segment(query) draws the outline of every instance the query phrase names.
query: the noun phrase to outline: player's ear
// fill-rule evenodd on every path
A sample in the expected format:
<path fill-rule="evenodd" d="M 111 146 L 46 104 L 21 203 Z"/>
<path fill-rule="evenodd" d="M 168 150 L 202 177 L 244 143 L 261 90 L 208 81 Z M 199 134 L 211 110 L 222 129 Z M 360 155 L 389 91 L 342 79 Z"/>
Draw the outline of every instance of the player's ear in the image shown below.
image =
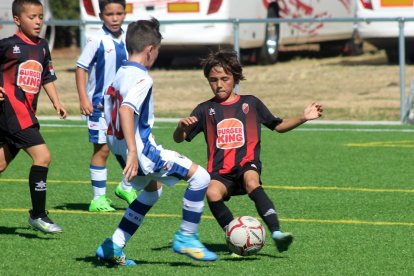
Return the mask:
<path fill-rule="evenodd" d="M 20 23 L 20 18 L 17 16 L 13 16 L 13 19 L 15 23 L 19 28 L 21 24 Z"/>

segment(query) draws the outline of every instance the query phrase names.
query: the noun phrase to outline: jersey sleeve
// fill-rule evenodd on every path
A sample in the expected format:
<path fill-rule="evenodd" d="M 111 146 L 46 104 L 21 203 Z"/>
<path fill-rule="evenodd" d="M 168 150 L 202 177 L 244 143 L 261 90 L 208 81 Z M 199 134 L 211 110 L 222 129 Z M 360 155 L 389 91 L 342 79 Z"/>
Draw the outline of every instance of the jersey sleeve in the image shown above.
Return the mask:
<path fill-rule="evenodd" d="M 48 44 L 46 40 L 43 40 L 44 47 L 45 51 L 45 56 L 43 62 L 43 69 L 44 67 L 42 74 L 42 85 L 44 85 L 51 82 L 56 80 L 57 79 L 54 68 L 52 62 L 50 51 L 48 47 Z"/>
<path fill-rule="evenodd" d="M 283 121 L 284 120 L 272 114 L 270 111 L 264 104 L 261 100 L 255 97 L 256 103 L 255 105 L 257 110 L 258 117 L 261 123 L 271 130 L 274 130 L 275 127 Z"/>
<path fill-rule="evenodd" d="M 86 44 L 82 52 L 77 61 L 76 65 L 81 68 L 87 71 L 88 71 L 90 67 L 94 62 L 96 58 L 96 51 L 97 53 L 99 47 L 100 41 L 98 37 L 94 37 L 90 39 L 89 39 Z"/>
<path fill-rule="evenodd" d="M 130 89 L 124 99 L 123 98 L 122 106 L 127 106 L 133 109 L 136 114 L 140 114 L 141 112 L 141 108 L 148 95 L 148 93 L 152 88 L 152 86 L 153 82 L 151 78 L 147 77 L 143 77 L 142 79 L 138 80 L 136 84 Z"/>
<path fill-rule="evenodd" d="M 205 118 L 202 106 L 200 105 L 199 105 L 191 112 L 190 116 L 195 116 L 197 119 L 198 120 L 196 124 L 194 124 L 187 134 L 186 139 L 186 141 L 190 141 L 189 142 L 198 134 L 203 131 L 203 127 L 205 124 Z"/>
<path fill-rule="evenodd" d="M 0 60 L 3 61 L 5 60 L 6 49 L 8 48 L 7 45 L 7 40 L 5 39 L 1 39 L 0 42 Z"/>

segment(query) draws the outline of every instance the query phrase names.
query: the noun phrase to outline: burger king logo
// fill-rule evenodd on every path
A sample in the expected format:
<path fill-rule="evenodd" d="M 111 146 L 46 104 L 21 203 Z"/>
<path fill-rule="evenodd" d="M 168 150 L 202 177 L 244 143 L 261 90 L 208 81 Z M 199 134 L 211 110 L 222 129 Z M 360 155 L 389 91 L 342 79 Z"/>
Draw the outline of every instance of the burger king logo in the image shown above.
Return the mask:
<path fill-rule="evenodd" d="M 19 65 L 17 79 L 17 84 L 24 92 L 36 94 L 40 92 L 41 80 L 43 68 L 41 64 L 34 60 L 29 60 L 24 62 Z"/>
<path fill-rule="evenodd" d="M 237 119 L 231 118 L 233 119 L 227 119 L 223 120 L 217 124 L 217 137 L 216 144 L 217 148 L 224 149 L 229 149 L 238 148 L 243 146 L 245 142 L 244 131 L 244 127 L 241 121 Z"/>

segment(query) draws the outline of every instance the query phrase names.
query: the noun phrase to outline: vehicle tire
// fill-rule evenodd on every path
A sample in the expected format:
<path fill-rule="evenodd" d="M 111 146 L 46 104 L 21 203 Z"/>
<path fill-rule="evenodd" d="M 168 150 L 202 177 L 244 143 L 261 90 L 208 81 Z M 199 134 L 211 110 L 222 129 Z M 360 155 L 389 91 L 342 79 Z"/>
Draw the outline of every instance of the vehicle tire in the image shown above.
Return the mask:
<path fill-rule="evenodd" d="M 347 56 L 355 56 L 362 55 L 363 53 L 363 41 L 359 34 L 358 30 L 355 29 L 352 35 L 352 38 L 345 44 L 345 48 L 343 50 L 343 54 Z"/>
<path fill-rule="evenodd" d="M 273 64 L 277 62 L 279 53 L 279 36 L 280 28 L 279 24 L 273 23 L 267 23 L 265 28 L 265 37 L 263 46 L 258 50 L 257 55 L 257 63 L 262 65 Z M 273 7 L 269 7 L 268 12 L 267 18 L 277 18 L 277 12 Z"/>

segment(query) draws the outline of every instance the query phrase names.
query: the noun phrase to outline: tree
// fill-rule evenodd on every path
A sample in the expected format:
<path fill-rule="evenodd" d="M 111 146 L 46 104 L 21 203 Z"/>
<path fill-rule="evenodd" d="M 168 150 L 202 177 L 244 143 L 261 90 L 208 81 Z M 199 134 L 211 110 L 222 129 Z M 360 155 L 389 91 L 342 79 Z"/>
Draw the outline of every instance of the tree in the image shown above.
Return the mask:
<path fill-rule="evenodd" d="M 54 0 L 49 2 L 53 15 L 53 19 L 58 20 L 80 20 L 80 9 L 78 0 Z M 56 26 L 55 48 L 68 47 L 75 47 L 79 45 L 79 27 L 75 26 Z"/>

